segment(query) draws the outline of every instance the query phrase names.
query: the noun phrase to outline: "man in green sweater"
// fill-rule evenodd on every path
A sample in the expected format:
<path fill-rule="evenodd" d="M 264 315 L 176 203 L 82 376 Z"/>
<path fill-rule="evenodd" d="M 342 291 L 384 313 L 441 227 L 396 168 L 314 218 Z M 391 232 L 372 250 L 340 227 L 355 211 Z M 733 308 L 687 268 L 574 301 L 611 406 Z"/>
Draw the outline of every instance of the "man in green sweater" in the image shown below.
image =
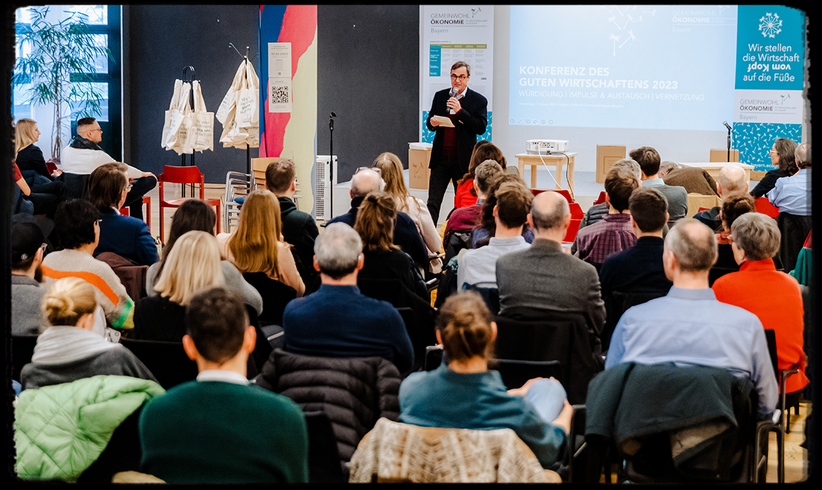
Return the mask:
<path fill-rule="evenodd" d="M 142 471 L 170 483 L 296 483 L 308 481 L 308 443 L 305 417 L 299 406 L 288 398 L 249 384 L 246 375 L 247 359 L 255 347 L 256 331 L 249 323 L 243 303 L 221 287 L 195 295 L 189 306 L 186 321 L 188 334 L 183 338 L 183 347 L 188 356 L 197 363 L 199 373 L 197 380 L 179 385 L 147 405 L 141 414 L 139 427 L 142 452 Z"/>

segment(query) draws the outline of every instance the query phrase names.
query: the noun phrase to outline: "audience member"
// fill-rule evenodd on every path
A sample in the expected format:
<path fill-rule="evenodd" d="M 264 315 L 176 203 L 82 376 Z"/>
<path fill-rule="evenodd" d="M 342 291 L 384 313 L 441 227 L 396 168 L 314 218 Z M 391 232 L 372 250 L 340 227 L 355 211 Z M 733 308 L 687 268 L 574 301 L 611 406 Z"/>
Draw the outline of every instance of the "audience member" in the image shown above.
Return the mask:
<path fill-rule="evenodd" d="M 664 244 L 662 232 L 668 218 L 666 198 L 654 187 L 641 187 L 633 191 L 629 200 L 629 209 L 633 231 L 637 238 L 635 246 L 607 258 L 600 269 L 601 293 L 604 299 L 613 291 L 629 292 L 650 291 L 668 291 L 672 284 L 665 274 L 662 257 Z"/>
<path fill-rule="evenodd" d="M 96 318 L 95 332 L 104 335 L 106 321 L 115 329 L 129 330 L 133 328 L 134 304 L 117 276 L 109 265 L 93 257 L 93 253 L 99 243 L 100 235 L 100 214 L 91 203 L 83 199 L 71 199 L 60 204 L 55 215 L 55 230 L 61 250 L 47 254 L 43 262 L 43 275 L 47 282 L 68 277 L 78 277 L 87 281 L 95 288 L 97 302 L 104 314 L 104 318 Z"/>
<path fill-rule="evenodd" d="M 283 237 L 285 242 L 293 246 L 299 260 L 298 269 L 305 285 L 311 285 L 316 277 L 313 267 L 313 249 L 315 240 L 319 233 L 315 220 L 311 215 L 303 211 L 298 210 L 294 198 L 297 189 L 295 165 L 294 160 L 282 158 L 268 164 L 265 172 L 266 188 L 277 196 L 280 207 Z"/>
<path fill-rule="evenodd" d="M 201 231 L 189 231 L 179 238 L 169 255 L 154 287 L 158 294 L 142 298 L 135 307 L 133 337 L 142 340 L 172 341 L 180 342 L 185 334 L 185 315 L 187 306 L 196 294 L 217 287 L 222 287 L 224 283 L 219 249 L 215 238 L 208 233 Z"/>
<path fill-rule="evenodd" d="M 607 202 L 603 202 L 595 204 L 588 208 L 581 221 L 579 229 L 581 229 L 588 225 L 595 223 L 603 219 L 609 213 L 609 206 Z M 642 174 L 639 164 L 630 158 L 625 158 L 614 163 L 611 169 L 618 168 L 624 168 L 634 175 L 640 186 L 642 185 Z M 576 248 L 572 248 L 572 253 L 576 252 Z"/>
<path fill-rule="evenodd" d="M 26 194 L 35 206 L 34 214 L 45 214 L 50 218 L 54 218 L 54 213 L 59 203 L 66 199 L 67 187 L 63 182 L 54 179 L 61 174 L 60 170 L 55 171 L 55 175 L 51 175 L 48 169 L 41 150 L 35 143 L 39 140 L 40 132 L 34 120 L 24 118 L 17 121 L 14 128 L 15 146 L 15 155 L 14 160 L 22 176 L 29 187 L 30 192 Z"/>
<path fill-rule="evenodd" d="M 750 195 L 744 194 L 734 194 L 724 201 L 720 211 L 720 217 L 722 224 L 721 232 L 716 233 L 716 238 L 718 251 L 717 260 L 712 268 L 709 278 L 711 286 L 718 277 L 731 272 L 739 271 L 739 266 L 735 260 L 732 248 L 731 226 L 736 219 L 746 213 L 755 212 L 755 204 Z"/>
<path fill-rule="evenodd" d="M 359 208 L 354 228 L 361 238 L 363 246 L 364 265 L 358 274 L 358 279 L 393 279 L 398 281 L 410 291 L 426 301 L 430 301 L 430 297 L 425 283 L 412 258 L 393 243 L 394 221 L 396 214 L 395 201 L 388 193 L 381 191 L 373 191 L 366 196 Z"/>
<path fill-rule="evenodd" d="M 793 175 L 776 180 L 773 188 L 765 194 L 771 204 L 779 208 L 780 213 L 784 212 L 796 216 L 811 216 L 811 150 L 810 143 L 803 143 L 796 148 L 795 164 L 798 169 Z"/>
<path fill-rule="evenodd" d="M 380 169 L 381 176 L 385 183 L 385 191 L 394 201 L 396 210 L 405 213 L 413 220 L 418 232 L 424 243 L 427 250 L 429 259 L 436 256 L 442 248 L 442 239 L 435 225 L 425 202 L 409 193 L 404 181 L 402 164 L 396 155 L 388 151 L 379 155 L 374 161 L 371 167 Z M 436 274 L 442 270 L 442 260 L 437 258 L 429 262 L 428 270 Z"/>
<path fill-rule="evenodd" d="M 584 261 L 592 264 L 598 269 L 609 255 L 616 253 L 631 247 L 636 241 L 636 236 L 633 232 L 630 215 L 624 211 L 628 210 L 630 194 L 639 187 L 639 183 L 630 172 L 623 168 L 617 168 L 610 170 L 605 180 L 606 200 L 609 207 L 609 212 L 602 220 L 578 231 L 575 239 L 576 251 L 575 255 Z"/>
<path fill-rule="evenodd" d="M 267 306 L 278 289 L 273 288 L 273 281 L 282 283 L 294 289 L 299 297 L 305 290 L 305 286 L 298 272 L 290 246 L 283 241 L 281 218 L 278 200 L 274 194 L 264 189 L 257 189 L 248 195 L 241 209 L 238 228 L 231 233 L 221 233 L 217 235 L 223 257 L 231 261 L 243 275 L 246 280 L 256 288 L 263 298 L 263 307 L 264 315 L 274 313 Z"/>
<path fill-rule="evenodd" d="M 496 262 L 499 257 L 509 253 L 525 249 L 530 246 L 522 235 L 527 216 L 531 208 L 533 195 L 528 187 L 524 183 L 517 181 L 503 182 L 495 191 L 496 204 L 492 207 L 492 214 L 495 222 L 494 233 L 487 246 L 472 250 L 468 250 L 459 260 L 457 283 L 457 291 L 464 290 L 468 286 L 497 289 L 496 274 Z"/>
<path fill-rule="evenodd" d="M 449 363 L 443 362 L 436 370 L 413 373 L 401 383 L 399 395 L 402 422 L 420 426 L 480 430 L 510 428 L 530 447 L 544 468 L 548 468 L 563 457 L 568 445 L 567 437 L 573 411 L 567 400 L 562 385 L 554 379 L 535 378 L 528 381 L 520 388 L 507 390 L 498 372 L 487 369 L 497 331 L 497 327 L 481 297 L 473 292 L 462 292 L 448 298 L 441 309 L 437 321 L 436 336 Z"/>
<path fill-rule="evenodd" d="M 162 259 L 149 267 L 146 274 L 146 288 L 148 296 L 155 296 L 159 294 L 155 289 L 155 284 L 163 269 L 167 259 L 177 240 L 186 233 L 190 231 L 202 231 L 214 236 L 214 230 L 217 216 L 211 206 L 198 199 L 188 199 L 177 208 L 173 215 L 169 235 L 162 252 Z M 259 316 L 263 310 L 263 301 L 259 292 L 245 280 L 236 267 L 228 260 L 221 260 L 221 267 L 224 280 L 223 287 L 240 298 L 246 304 L 251 306 Z"/>
<path fill-rule="evenodd" d="M 520 184 L 531 192 L 521 177 L 517 174 L 503 174 L 494 178 L 490 186 L 481 210 L 478 223 L 472 231 L 471 242 L 471 249 L 477 249 L 489 244 L 490 238 L 494 236 L 496 231 L 496 223 L 494 215 L 494 208 L 497 204 L 496 192 L 504 183 L 515 183 Z M 534 238 L 534 231 L 528 226 L 524 226 L 522 232 L 523 237 L 528 244 L 532 243 Z"/>
<path fill-rule="evenodd" d="M 123 207 L 131 185 L 128 181 L 126 164 L 114 162 L 101 165 L 94 170 L 89 177 L 88 198 L 101 214 L 100 225 L 100 241 L 94 253 L 95 257 L 103 252 L 112 252 L 135 262 L 139 265 L 151 265 L 158 261 L 157 247 L 148 226 L 143 220 L 128 216 L 121 215 L 118 210 Z"/>
<path fill-rule="evenodd" d="M 34 223 L 24 222 L 13 224 L 11 232 L 11 335 L 38 335 L 45 322 L 39 309 L 46 289 L 41 287 L 43 271 L 42 266 L 46 245 L 42 230 Z"/>
<path fill-rule="evenodd" d="M 384 190 L 385 183 L 376 167 L 372 168 L 358 168 L 351 180 L 351 187 L 349 192 L 351 199 L 351 207 L 349 211 L 328 221 L 328 225 L 339 222 L 354 226 L 359 206 L 369 192 Z M 424 243 L 412 218 L 400 210 L 397 214 L 394 231 L 394 243 L 411 256 L 419 268 L 425 271 L 428 267 L 428 254 Z"/>
<path fill-rule="evenodd" d="M 390 303 L 363 296 L 356 285 L 358 272 L 363 268 L 362 240 L 353 228 L 342 223 L 331 223 L 319 236 L 315 244 L 314 268 L 319 271 L 322 284 L 318 291 L 288 303 L 283 314 L 284 350 L 292 353 L 328 357 L 382 357 L 394 363 L 402 374 L 412 367 L 414 356 L 411 342 L 402 319 L 398 312 Z"/>
<path fill-rule="evenodd" d="M 665 196 L 668 203 L 668 207 L 669 219 L 667 224 L 670 229 L 678 220 L 684 218 L 688 211 L 687 190 L 683 187 L 666 185 L 664 181 L 659 175 L 659 169 L 661 161 L 660 156 L 654 148 L 645 146 L 633 150 L 629 153 L 630 157 L 639 163 L 642 173 L 643 186 L 647 187 L 652 186 L 657 187 Z"/>
<path fill-rule="evenodd" d="M 720 170 L 718 182 L 716 184 L 716 192 L 724 200 L 740 194 L 746 194 L 750 185 L 747 178 L 747 174 L 743 168 L 736 164 L 727 164 Z M 694 218 L 718 232 L 722 231 L 722 223 L 719 217 L 721 206 L 716 206 L 709 210 L 701 211 L 695 214 Z"/>
<path fill-rule="evenodd" d="M 21 214 L 34 215 L 34 203 L 30 200 L 31 196 L 31 190 L 21 173 L 17 165 L 12 160 L 12 172 L 13 180 L 16 185 L 14 189 L 12 204 L 12 216 Z"/>
<path fill-rule="evenodd" d="M 685 188 L 688 194 L 713 195 L 717 195 L 717 184 L 713 177 L 704 168 L 682 165 L 669 161 L 664 161 L 660 163 L 659 177 L 662 178 L 665 184 L 671 186 L 680 186 Z"/>
<path fill-rule="evenodd" d="M 283 396 L 249 384 L 246 371 L 248 357 L 255 348 L 256 330 L 251 326 L 245 309 L 238 298 L 220 287 L 200 293 L 191 299 L 185 324 L 187 333 L 183 338 L 183 347 L 188 357 L 197 363 L 199 373 L 196 380 L 178 385 L 145 406 L 139 420 L 142 471 L 170 483 L 212 484 L 217 483 L 308 483 L 308 440 L 305 416 L 297 404 Z"/>
<path fill-rule="evenodd" d="M 488 140 L 479 140 L 475 145 L 469 163 L 468 171 L 457 183 L 454 207 L 458 209 L 476 204 L 477 197 L 479 197 L 473 184 L 476 168 L 483 162 L 487 160 L 492 160 L 498 163 L 504 172 L 507 165 L 504 156 L 499 148 Z"/>
<path fill-rule="evenodd" d="M 778 179 L 794 175 L 798 170 L 795 155 L 797 144 L 791 140 L 786 138 L 777 138 L 769 152 L 771 163 L 778 168 L 768 171 L 765 175 L 754 188 L 750 193 L 755 199 L 766 195 L 775 185 Z"/>
<path fill-rule="evenodd" d="M 66 183 L 70 197 L 78 198 L 83 196 L 85 176 L 90 175 L 98 166 L 116 161 L 98 146 L 102 139 L 102 130 L 98 122 L 93 117 L 85 117 L 77 121 L 77 133 L 68 146 L 62 150 L 60 163 L 63 173 L 63 178 Z M 142 207 L 142 197 L 157 185 L 157 177 L 152 172 L 144 172 L 131 166 L 127 166 L 127 175 L 129 179 L 133 179 L 132 186 L 127 195 L 124 205 L 130 208 L 130 216 L 143 220 Z"/>
<path fill-rule="evenodd" d="M 692 219 L 685 219 L 675 225 L 666 236 L 663 260 L 666 273 L 674 284 L 667 295 L 630 308 L 622 316 L 614 331 L 606 359 L 605 369 L 624 363 L 654 364 L 672 362 L 681 365 L 698 365 L 725 368 L 738 377 L 750 377 L 758 393 L 759 419 L 769 419 L 776 406 L 778 391 L 761 322 L 755 315 L 740 308 L 718 302 L 708 283 L 708 274 L 717 257 L 716 237 L 710 228 Z"/>
<path fill-rule="evenodd" d="M 601 296 L 599 279 L 595 267 L 563 251 L 561 243 L 566 234 L 571 219 L 568 202 L 561 194 L 554 192 L 542 192 L 534 198 L 527 222 L 534 231 L 535 239 L 528 249 L 507 254 L 497 259 L 496 274 L 500 300 L 500 315 L 515 319 L 541 319 L 554 312 L 579 313 L 585 317 L 590 341 L 594 355 L 600 355 L 600 343 L 599 338 L 605 318 L 605 307 Z"/>
<path fill-rule="evenodd" d="M 23 389 L 37 388 L 71 382 L 79 379 L 100 375 L 130 376 L 157 382 L 152 374 L 134 354 L 120 344 L 111 342 L 94 332 L 94 315 L 97 305 L 95 288 L 84 280 L 74 277 L 66 277 L 51 284 L 41 303 L 41 312 L 49 324 L 39 335 L 30 363 L 22 367 L 21 376 Z"/>
<path fill-rule="evenodd" d="M 740 267 L 739 272 L 727 274 L 717 280 L 712 287 L 717 299 L 722 302 L 740 307 L 756 315 L 765 329 L 772 329 L 775 333 L 779 370 L 798 369 L 799 373 L 786 379 L 787 408 L 799 402 L 801 391 L 809 382 L 805 373 L 806 357 L 803 351 L 804 337 L 803 303 L 801 290 L 796 280 L 785 273 L 776 270 L 773 259 L 780 247 L 780 232 L 774 220 L 762 213 L 747 213 L 734 221 L 731 229 L 733 238 L 732 247 L 734 256 Z"/>
<path fill-rule="evenodd" d="M 475 168 L 472 181 L 472 185 L 477 195 L 476 203 L 470 206 L 455 208 L 448 217 L 444 233 L 446 238 L 451 232 L 471 230 L 478 224 L 483 204 L 487 198 L 487 195 L 495 179 L 503 175 L 504 171 L 500 165 L 494 160 L 485 160 Z"/>

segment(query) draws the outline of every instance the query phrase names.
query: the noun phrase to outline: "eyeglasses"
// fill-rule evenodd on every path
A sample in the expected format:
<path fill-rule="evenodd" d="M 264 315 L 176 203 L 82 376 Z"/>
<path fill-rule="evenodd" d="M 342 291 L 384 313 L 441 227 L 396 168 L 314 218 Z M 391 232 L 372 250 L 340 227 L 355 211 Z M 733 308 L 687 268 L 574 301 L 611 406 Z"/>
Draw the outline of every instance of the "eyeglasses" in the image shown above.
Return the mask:
<path fill-rule="evenodd" d="M 451 74 L 450 77 L 453 80 L 458 80 L 462 81 L 467 79 L 470 77 L 466 75 L 462 75 L 456 76 L 458 75 Z"/>
<path fill-rule="evenodd" d="M 359 167 L 355 170 L 355 174 L 361 172 L 359 171 L 368 170 L 372 170 L 376 172 L 381 176 L 381 169 L 378 167 Z"/>

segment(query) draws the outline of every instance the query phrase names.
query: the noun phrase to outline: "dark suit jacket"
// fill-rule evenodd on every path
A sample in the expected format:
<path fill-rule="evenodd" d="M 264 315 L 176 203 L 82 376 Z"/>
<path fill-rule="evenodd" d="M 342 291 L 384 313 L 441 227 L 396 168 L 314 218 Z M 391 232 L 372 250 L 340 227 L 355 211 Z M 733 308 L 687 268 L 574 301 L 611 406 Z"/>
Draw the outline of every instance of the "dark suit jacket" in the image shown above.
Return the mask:
<path fill-rule="evenodd" d="M 467 174 L 470 159 L 478 135 L 484 134 L 487 127 L 487 99 L 476 91 L 466 88 L 464 97 L 459 100 L 462 108 L 456 115 L 459 120 L 456 124 L 457 136 L 457 158 L 462 172 Z M 449 98 L 449 89 L 444 89 L 435 93 L 431 109 L 425 123 L 430 131 L 436 131 L 430 159 L 429 168 L 436 166 L 439 162 L 444 137 L 441 131 L 430 123 L 432 116 L 448 116 L 449 111 L 446 103 Z"/>
<path fill-rule="evenodd" d="M 399 246 L 405 252 L 411 256 L 419 267 L 428 269 L 428 254 L 425 246 L 414 222 L 406 213 L 398 212 L 395 220 L 394 239 L 394 243 Z M 346 213 L 331 219 L 327 224 L 339 222 L 345 223 L 352 227 L 355 225 L 358 208 L 364 199 L 363 196 L 352 198 L 350 210 Z"/>
<path fill-rule="evenodd" d="M 599 337 L 605 320 L 606 312 L 604 302 L 601 296 L 599 278 L 595 267 L 569 254 L 563 252 L 559 243 L 551 240 L 535 238 L 530 248 L 504 255 L 497 259 L 496 276 L 500 298 L 500 315 L 516 319 L 544 319 L 554 312 L 579 313 L 585 316 L 592 344 L 599 344 Z"/>
<path fill-rule="evenodd" d="M 157 247 L 147 224 L 143 221 L 134 217 L 119 215 L 112 209 L 101 213 L 100 234 L 100 241 L 94 252 L 95 257 L 103 252 L 112 252 L 134 261 L 140 265 L 151 265 L 158 261 Z"/>

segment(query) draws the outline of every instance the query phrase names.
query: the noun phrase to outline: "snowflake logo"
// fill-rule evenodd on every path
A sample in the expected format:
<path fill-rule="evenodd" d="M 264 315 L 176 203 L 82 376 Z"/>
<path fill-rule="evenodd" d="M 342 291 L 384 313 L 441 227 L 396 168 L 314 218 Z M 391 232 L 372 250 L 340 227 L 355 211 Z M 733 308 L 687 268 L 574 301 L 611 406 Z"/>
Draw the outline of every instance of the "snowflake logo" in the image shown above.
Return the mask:
<path fill-rule="evenodd" d="M 777 14 L 766 13 L 766 15 L 760 18 L 760 22 L 759 29 L 762 33 L 763 37 L 768 37 L 773 38 L 781 32 L 782 22 Z"/>

